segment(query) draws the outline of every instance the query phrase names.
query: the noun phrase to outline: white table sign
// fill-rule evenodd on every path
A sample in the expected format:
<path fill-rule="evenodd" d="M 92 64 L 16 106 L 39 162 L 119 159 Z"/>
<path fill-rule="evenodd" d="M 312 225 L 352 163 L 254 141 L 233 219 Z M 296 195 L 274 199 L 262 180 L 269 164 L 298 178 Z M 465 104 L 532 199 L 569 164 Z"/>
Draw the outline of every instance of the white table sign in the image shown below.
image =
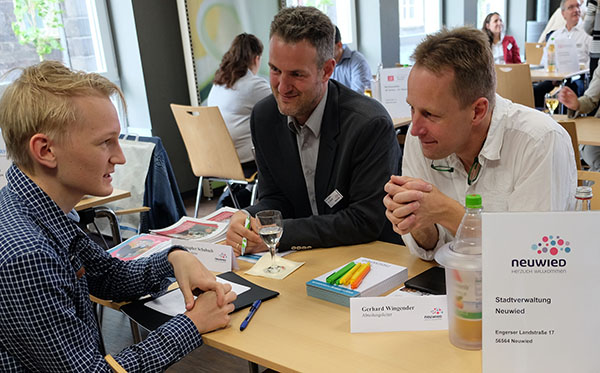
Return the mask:
<path fill-rule="evenodd" d="M 351 328 L 351 333 L 376 332 L 405 331 L 434 330 L 448 330 L 446 295 L 433 295 L 431 296 L 389 297 L 358 297 L 350 298 Z"/>
<path fill-rule="evenodd" d="M 579 57 L 577 48 L 574 40 L 568 39 L 561 40 L 557 40 L 555 43 L 556 51 L 556 63 L 557 71 L 561 73 L 567 73 L 574 72 L 579 70 Z"/>
<path fill-rule="evenodd" d="M 218 272 L 226 272 L 234 269 L 238 269 L 237 261 L 233 252 L 232 246 L 204 242 L 196 240 L 189 240 L 173 239 L 171 244 L 182 246 L 197 257 L 209 271 Z"/>
<path fill-rule="evenodd" d="M 600 211 L 584 212 L 506 213 L 484 213 L 482 227 L 483 275 L 483 372 L 597 372 L 600 367 L 600 356 L 597 343 L 600 332 L 600 319 L 597 314 L 600 307 L 600 294 L 597 290 L 597 285 L 600 281 L 600 249 L 597 236 L 600 219 Z"/>
<path fill-rule="evenodd" d="M 395 68 L 386 68 L 381 70 L 380 77 L 380 101 L 388 111 L 391 117 L 394 118 L 411 117 L 410 106 L 406 103 L 407 93 L 407 81 L 411 68 L 412 67 L 397 67 Z"/>

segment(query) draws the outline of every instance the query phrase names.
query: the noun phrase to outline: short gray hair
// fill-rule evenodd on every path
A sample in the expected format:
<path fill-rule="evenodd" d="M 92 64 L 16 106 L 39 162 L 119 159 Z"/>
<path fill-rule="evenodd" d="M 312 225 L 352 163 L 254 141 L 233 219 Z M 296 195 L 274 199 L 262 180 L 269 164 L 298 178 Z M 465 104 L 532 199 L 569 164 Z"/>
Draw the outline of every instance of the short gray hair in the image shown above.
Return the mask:
<path fill-rule="evenodd" d="M 287 43 L 296 43 L 305 40 L 317 49 L 317 66 L 321 69 L 327 60 L 334 58 L 334 43 L 335 29 L 329 17 L 316 8 L 303 6 L 297 7 L 287 7 L 282 9 L 274 18 L 271 24 L 270 31 L 270 38 L 276 35 L 282 39 Z"/>
<path fill-rule="evenodd" d="M 489 109 L 494 108 L 495 100 L 496 80 L 494 60 L 487 36 L 480 30 L 470 27 L 459 27 L 449 30 L 445 28 L 438 32 L 427 36 L 416 48 L 411 58 L 415 64 L 428 70 L 437 75 L 443 74 L 445 69 L 454 71 L 453 93 L 463 109 L 481 97 L 485 97 L 490 103 Z"/>

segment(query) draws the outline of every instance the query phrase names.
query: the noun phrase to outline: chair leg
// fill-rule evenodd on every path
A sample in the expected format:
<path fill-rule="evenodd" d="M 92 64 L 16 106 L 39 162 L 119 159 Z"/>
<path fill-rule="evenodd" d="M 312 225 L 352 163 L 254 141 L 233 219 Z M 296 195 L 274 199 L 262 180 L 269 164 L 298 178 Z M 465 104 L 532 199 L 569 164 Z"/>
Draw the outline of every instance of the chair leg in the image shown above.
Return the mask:
<path fill-rule="evenodd" d="M 251 197 L 250 204 L 251 206 L 255 204 L 258 187 L 258 179 L 256 179 L 252 187 Z"/>
<path fill-rule="evenodd" d="M 98 327 L 99 337 L 99 348 L 100 352 L 102 355 L 106 355 L 106 350 L 102 333 L 102 316 L 98 314 L 102 309 L 103 311 L 103 306 L 98 304 L 93 303 L 93 311 L 96 322 Z"/>
<path fill-rule="evenodd" d="M 111 229 L 113 241 L 113 245 L 116 245 L 122 242 L 122 238 L 117 217 L 113 210 L 105 206 L 98 206 L 94 208 L 95 217 L 105 217 L 108 219 Z"/>
<path fill-rule="evenodd" d="M 231 198 L 236 209 L 240 209 L 240 206 L 236 196 L 235 195 L 233 188 L 232 189 L 233 183 L 229 181 L 227 183 L 229 187 L 230 195 Z"/>
<path fill-rule="evenodd" d="M 194 214 L 194 218 L 197 218 L 198 216 L 199 205 L 201 197 L 202 189 L 202 185 L 203 177 L 201 176 L 200 175 L 197 190 L 197 194 L 196 198 Z"/>

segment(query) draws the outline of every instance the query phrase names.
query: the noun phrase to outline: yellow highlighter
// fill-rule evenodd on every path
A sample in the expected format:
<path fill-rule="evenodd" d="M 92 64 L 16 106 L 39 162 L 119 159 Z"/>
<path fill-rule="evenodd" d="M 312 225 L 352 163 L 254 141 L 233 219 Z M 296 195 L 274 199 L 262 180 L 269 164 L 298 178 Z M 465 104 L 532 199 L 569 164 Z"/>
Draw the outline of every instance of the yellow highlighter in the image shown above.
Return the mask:
<path fill-rule="evenodd" d="M 358 272 L 362 266 L 364 264 L 360 263 L 357 263 L 356 265 L 341 278 L 340 277 L 339 284 L 342 285 L 346 285 L 350 284 L 350 280 L 354 273 Z"/>
<path fill-rule="evenodd" d="M 369 263 L 361 263 L 361 267 L 356 271 L 348 281 L 348 285 L 350 285 L 357 280 L 364 271 L 368 269 L 366 268 L 371 264 Z"/>

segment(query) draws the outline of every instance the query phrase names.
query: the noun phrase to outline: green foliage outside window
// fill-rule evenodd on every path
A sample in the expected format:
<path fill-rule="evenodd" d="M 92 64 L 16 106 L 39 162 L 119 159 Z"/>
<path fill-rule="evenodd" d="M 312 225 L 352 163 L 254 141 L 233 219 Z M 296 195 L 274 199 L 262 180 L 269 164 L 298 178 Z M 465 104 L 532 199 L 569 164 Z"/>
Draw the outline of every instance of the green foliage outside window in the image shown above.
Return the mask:
<path fill-rule="evenodd" d="M 14 13 L 16 17 L 16 21 L 12 23 L 12 28 L 20 44 L 28 44 L 34 46 L 41 60 L 55 49 L 59 50 L 63 50 L 60 42 L 59 29 L 63 27 L 60 16 L 61 12 L 58 3 L 63 0 L 14 0 Z"/>

